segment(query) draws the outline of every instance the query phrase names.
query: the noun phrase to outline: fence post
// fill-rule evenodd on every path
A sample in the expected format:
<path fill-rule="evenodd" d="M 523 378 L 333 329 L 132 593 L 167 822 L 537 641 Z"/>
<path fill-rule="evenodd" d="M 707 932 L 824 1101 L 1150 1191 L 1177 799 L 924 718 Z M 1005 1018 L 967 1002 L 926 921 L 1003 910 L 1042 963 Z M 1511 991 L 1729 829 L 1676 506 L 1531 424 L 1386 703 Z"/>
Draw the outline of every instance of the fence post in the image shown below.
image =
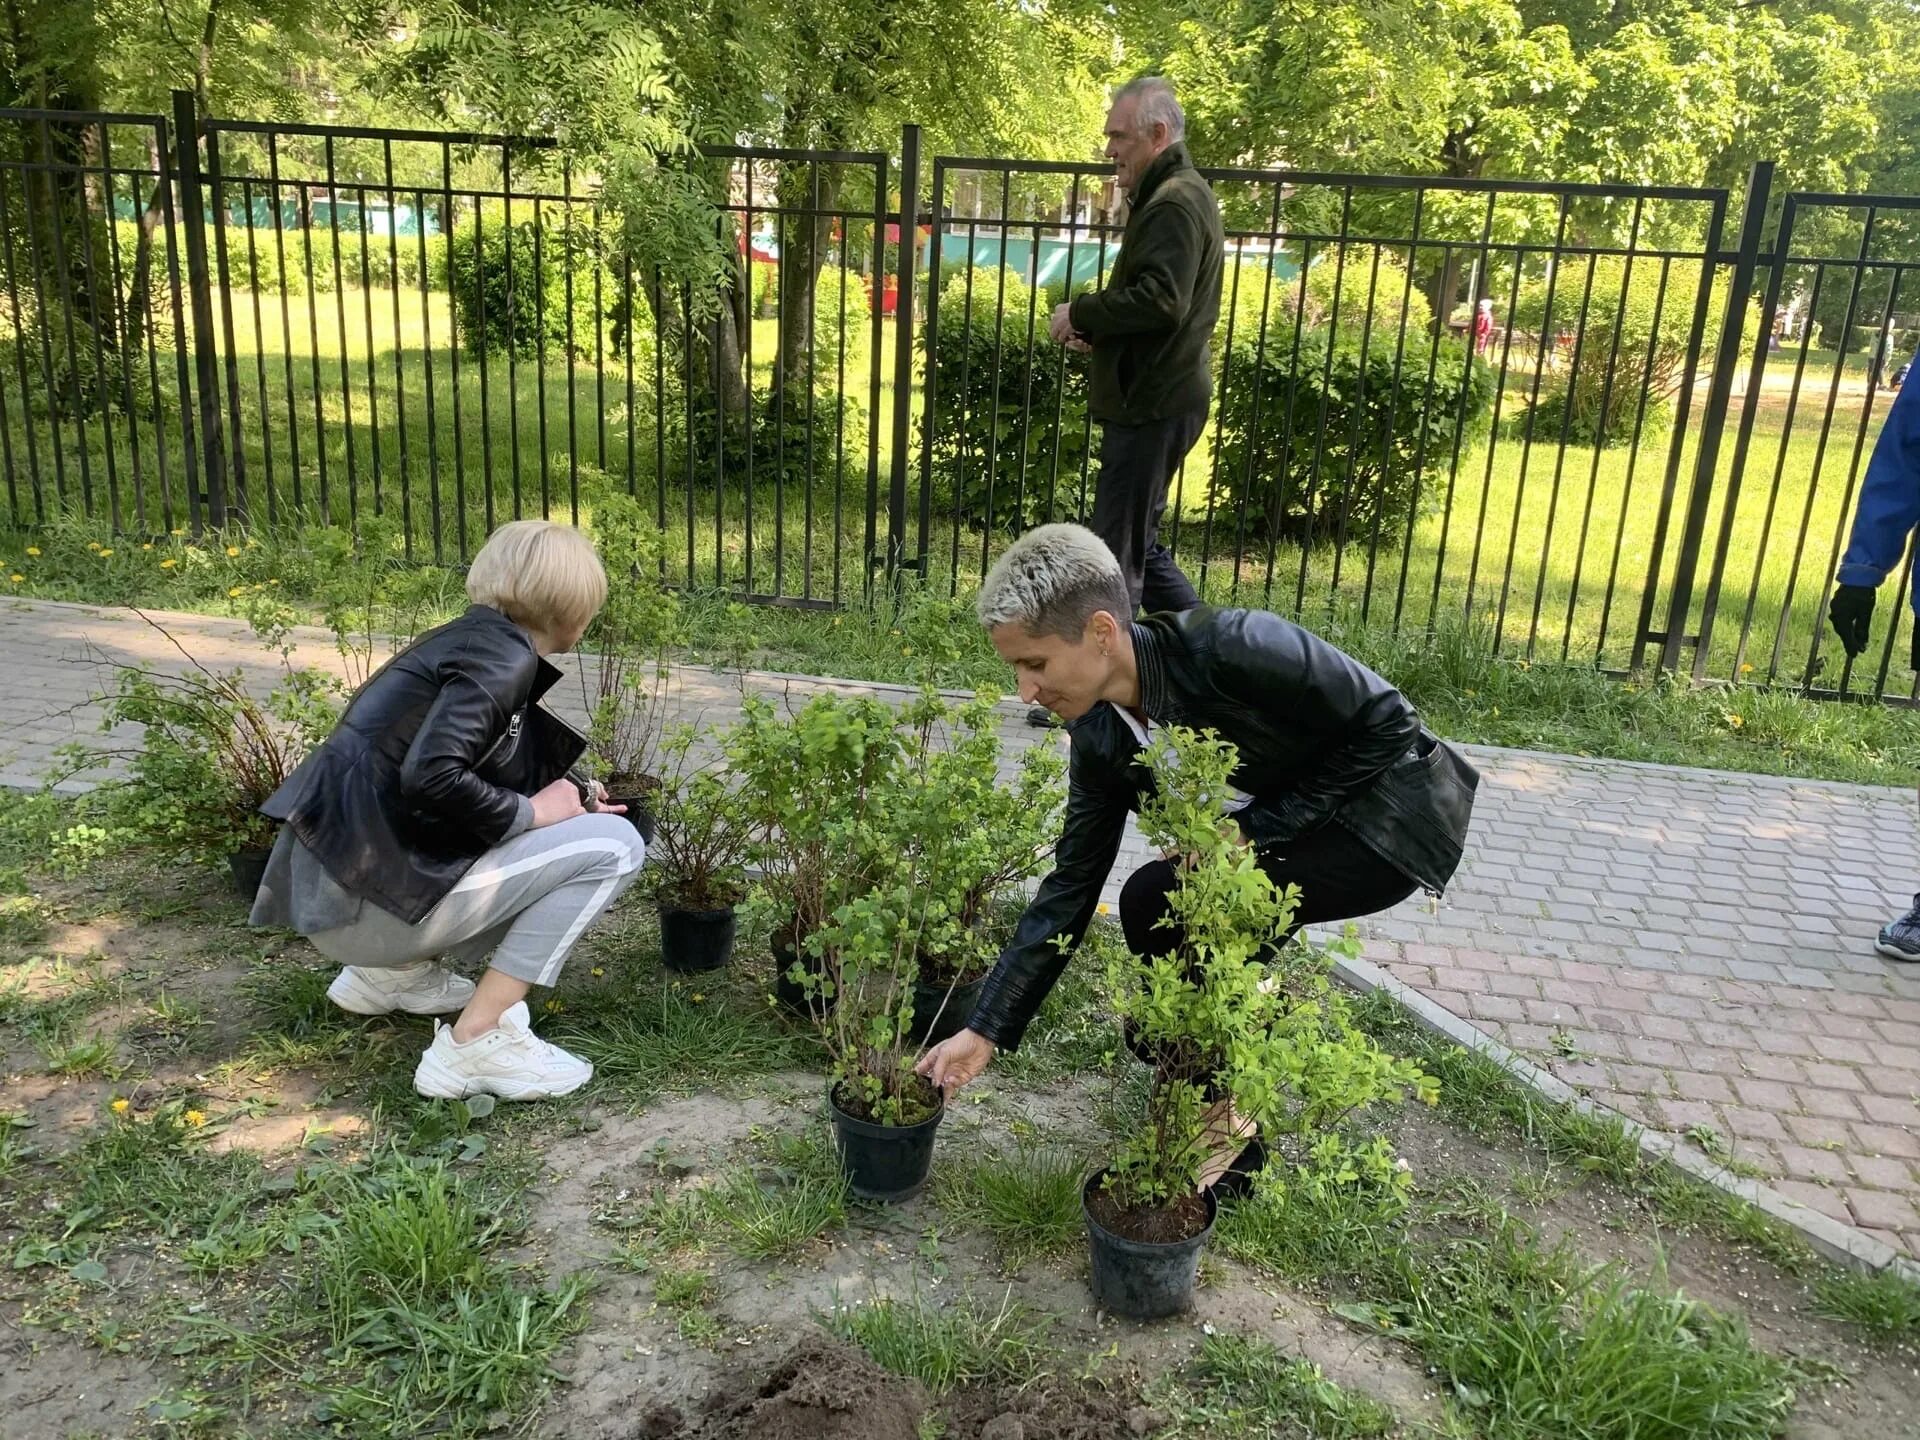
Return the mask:
<path fill-rule="evenodd" d="M 232 431 L 226 456 L 232 474 L 228 491 L 233 519 L 245 524 L 248 517 L 238 354 L 234 331 L 232 290 L 226 229 L 228 216 L 226 208 L 217 130 L 209 128 L 206 135 L 206 170 L 214 206 L 215 270 L 221 302 L 221 337 L 224 342 L 226 389 Z"/>
<path fill-rule="evenodd" d="M 919 153 L 922 132 L 917 124 L 903 125 L 900 179 L 898 278 L 896 292 L 896 345 L 890 462 L 889 533 L 886 565 L 888 577 L 897 585 L 906 562 L 907 488 L 911 428 L 915 251 L 917 239 Z M 919 548 L 924 553 L 926 537 L 923 530 Z"/>
<path fill-rule="evenodd" d="M 1773 161 L 1754 164 L 1748 183 L 1744 214 L 1702 421 L 1692 483 L 1662 645 L 1660 669 L 1676 670 L 1693 592 L 1731 393 L 1732 378 L 1739 362 L 1743 316 L 1751 294 L 1772 179 Z M 1704 668 L 1708 627 L 1704 624 L 1695 639 L 1695 675 Z M 1737 483 L 1730 487 L 1729 504 L 1737 490 Z M 1709 593 L 1705 602 L 1710 611 L 1714 597 Z"/>
<path fill-rule="evenodd" d="M 226 466 L 208 262 L 205 239 L 205 206 L 199 157 L 199 124 L 192 91 L 174 90 L 173 97 L 177 172 L 187 261 L 187 280 L 194 335 L 193 341 L 202 457 L 206 487 L 204 498 L 206 519 L 217 528 L 226 524 Z M 193 526 L 197 533 L 202 520 L 201 499 L 189 488 L 189 506 Z M 193 417 L 188 413 L 182 421 L 191 426 Z"/>
<path fill-rule="evenodd" d="M 1791 238 L 1791 202 L 1790 198 L 1770 256 L 1765 257 L 1770 272 L 1759 320 L 1754 353 L 1728 477 L 1722 520 L 1703 605 L 1692 674 L 1696 680 L 1704 677 L 1720 591 L 1723 584 L 1739 498 L 1749 454 L 1768 354 L 1770 334 L 1780 295 Z M 1757 251 L 1760 223 L 1768 209 L 1775 162 L 1757 162 L 1750 172 L 1741 250 L 1734 277 L 1735 294 L 1751 292 L 1753 272 L 1761 257 L 1750 252 L 1749 237 Z M 1728 373 L 1740 360 L 1736 353 L 1728 365 Z M 1741 290 L 1744 265 L 1745 291 Z"/>

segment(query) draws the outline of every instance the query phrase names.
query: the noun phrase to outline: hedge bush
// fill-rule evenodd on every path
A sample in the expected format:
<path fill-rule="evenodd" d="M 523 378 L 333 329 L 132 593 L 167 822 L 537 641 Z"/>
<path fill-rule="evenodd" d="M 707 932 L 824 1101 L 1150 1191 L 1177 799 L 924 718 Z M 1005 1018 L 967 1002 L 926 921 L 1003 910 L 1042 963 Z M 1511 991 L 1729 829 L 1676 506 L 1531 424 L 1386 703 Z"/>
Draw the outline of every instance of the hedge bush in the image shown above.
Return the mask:
<path fill-rule="evenodd" d="M 1055 346 L 1047 336 L 1049 312 L 1045 304 L 1034 303 L 1032 345 L 1028 343 L 1030 288 L 1014 274 L 1006 275 L 1003 296 L 998 272 L 983 269 L 974 273 L 971 310 L 967 304 L 967 273 L 962 269 L 942 286 L 936 344 L 937 413 L 932 438 L 933 475 L 949 513 L 957 501 L 964 522 L 1018 530 L 1071 513 L 1082 464 L 1090 464 L 1087 416 L 1088 357 Z"/>
<path fill-rule="evenodd" d="M 1249 534 L 1297 543 L 1344 543 L 1349 537 L 1398 536 L 1434 474 L 1444 472 L 1456 434 L 1479 424 L 1492 406 L 1493 372 L 1457 341 L 1409 338 L 1396 375 L 1396 343 L 1376 336 L 1363 350 L 1359 332 L 1316 325 L 1299 331 L 1297 356 L 1292 325 L 1270 326 L 1263 354 L 1254 335 L 1236 337 L 1227 382 L 1216 398 L 1221 433 L 1212 496 L 1223 512 L 1238 516 L 1244 503 Z"/>

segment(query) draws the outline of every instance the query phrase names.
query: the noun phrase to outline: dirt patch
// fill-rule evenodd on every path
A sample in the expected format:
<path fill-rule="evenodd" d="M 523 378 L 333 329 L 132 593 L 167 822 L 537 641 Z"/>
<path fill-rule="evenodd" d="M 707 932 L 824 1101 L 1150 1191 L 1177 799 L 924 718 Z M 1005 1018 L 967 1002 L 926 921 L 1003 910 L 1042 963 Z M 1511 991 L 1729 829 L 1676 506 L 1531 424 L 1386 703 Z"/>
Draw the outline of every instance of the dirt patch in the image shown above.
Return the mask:
<path fill-rule="evenodd" d="M 1011 1393 L 1000 1388 L 971 1388 L 960 1391 L 940 1407 L 948 1440 L 1119 1440 L 1156 1434 L 1166 1423 L 1164 1418 L 1145 1406 L 1129 1391 L 1111 1391 L 1073 1382 L 1045 1382 L 1029 1390 Z"/>
<path fill-rule="evenodd" d="M 628 1440 L 917 1440 L 929 1399 L 919 1382 L 886 1373 L 860 1352 L 821 1336 L 802 1339 L 746 1398 L 728 1399 L 751 1386 L 751 1381 L 721 1379 L 703 1416 L 667 1429 L 673 1413 L 661 1407 L 644 1417 Z"/>
<path fill-rule="evenodd" d="M 146 1360 L 104 1351 L 59 1334 L 18 1329 L 14 1315 L 0 1313 L 0 1440 L 42 1440 L 76 1434 L 124 1435 L 138 1428 L 146 1402 L 169 1385 L 167 1373 Z"/>

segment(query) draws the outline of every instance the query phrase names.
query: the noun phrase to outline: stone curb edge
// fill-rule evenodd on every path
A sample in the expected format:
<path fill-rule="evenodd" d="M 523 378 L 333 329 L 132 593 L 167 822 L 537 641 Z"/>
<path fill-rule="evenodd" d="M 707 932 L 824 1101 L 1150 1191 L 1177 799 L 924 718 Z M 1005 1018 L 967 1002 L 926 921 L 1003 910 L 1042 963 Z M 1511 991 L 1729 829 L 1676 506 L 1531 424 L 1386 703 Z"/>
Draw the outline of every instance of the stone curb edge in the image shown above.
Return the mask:
<path fill-rule="evenodd" d="M 1486 1057 L 1545 1100 L 1596 1117 L 1619 1121 L 1635 1140 L 1643 1156 L 1664 1163 L 1757 1208 L 1771 1218 L 1793 1229 L 1824 1258 L 1862 1273 L 1888 1272 L 1920 1285 L 1920 1265 L 1857 1229 L 1790 1199 L 1767 1186 L 1733 1172 L 1703 1152 L 1586 1097 L 1555 1076 L 1368 961 L 1356 958 L 1336 960 L 1333 974 L 1345 987 L 1365 995 L 1381 991 L 1404 1007 L 1422 1028 Z"/>

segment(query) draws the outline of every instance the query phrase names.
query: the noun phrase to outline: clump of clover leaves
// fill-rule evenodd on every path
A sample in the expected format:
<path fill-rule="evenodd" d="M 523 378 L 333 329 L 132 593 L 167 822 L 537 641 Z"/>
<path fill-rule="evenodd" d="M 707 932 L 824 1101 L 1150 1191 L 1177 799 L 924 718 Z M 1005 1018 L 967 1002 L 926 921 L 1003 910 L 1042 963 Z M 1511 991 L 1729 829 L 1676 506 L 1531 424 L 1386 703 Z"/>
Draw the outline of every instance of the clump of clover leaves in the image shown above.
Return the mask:
<path fill-rule="evenodd" d="M 1210 1152 L 1223 1138 L 1218 1107 L 1225 1100 L 1271 1142 L 1282 1134 L 1302 1137 L 1298 1181 L 1317 1187 L 1351 1173 L 1393 1170 L 1392 1158 L 1379 1141 L 1353 1147 L 1340 1134 L 1343 1120 L 1366 1106 L 1412 1093 L 1431 1102 L 1435 1084 L 1411 1063 L 1388 1055 L 1352 1023 L 1345 1000 L 1332 989 L 1327 953 L 1300 942 L 1282 945 L 1299 903 L 1298 887 L 1280 887 L 1264 872 L 1224 806 L 1237 757 L 1234 746 L 1208 733 L 1173 726 L 1157 732 L 1145 757 L 1155 779 L 1155 794 L 1141 807 L 1140 826 L 1150 843 L 1174 859 L 1178 883 L 1170 896 L 1170 922 L 1183 936 L 1171 953 L 1145 962 L 1123 954 L 1110 962 L 1109 982 L 1120 1014 L 1156 1065 L 1144 1104 L 1112 1155 L 1106 1185 L 1124 1208 L 1164 1208 L 1197 1189 Z"/>

